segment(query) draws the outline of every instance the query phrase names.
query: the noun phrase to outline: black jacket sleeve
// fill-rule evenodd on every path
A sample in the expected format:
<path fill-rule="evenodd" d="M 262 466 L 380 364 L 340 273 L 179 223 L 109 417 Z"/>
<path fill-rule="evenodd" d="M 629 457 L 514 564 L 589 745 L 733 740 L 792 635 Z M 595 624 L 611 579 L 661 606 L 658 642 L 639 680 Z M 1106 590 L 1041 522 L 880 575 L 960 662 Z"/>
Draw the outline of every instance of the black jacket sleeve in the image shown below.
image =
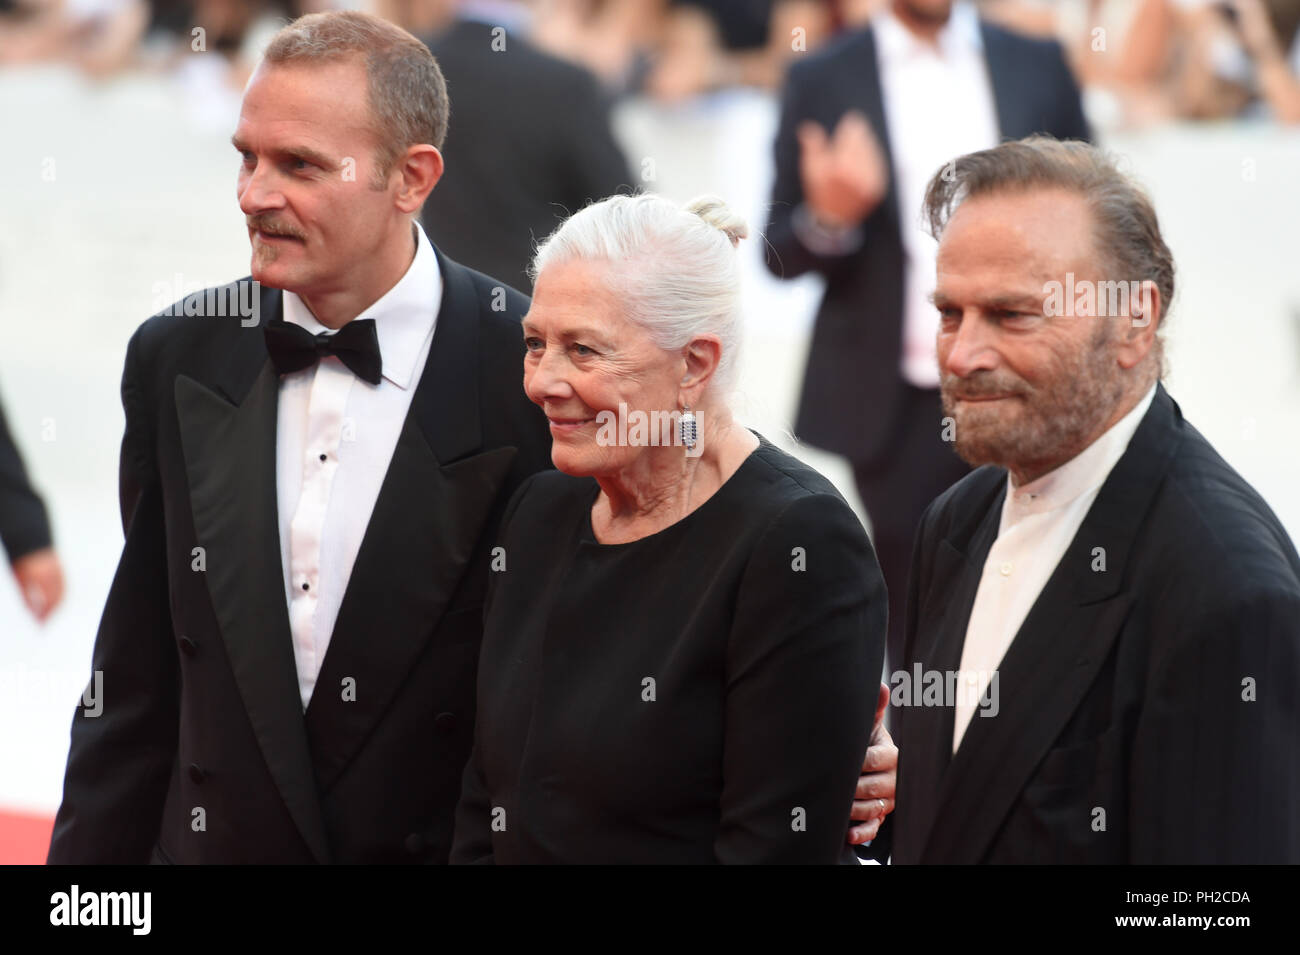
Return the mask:
<path fill-rule="evenodd" d="M 463 774 L 461 795 L 456 811 L 453 844 L 449 860 L 451 864 L 494 864 L 492 839 L 493 813 L 479 758 L 478 723 L 475 719 L 475 742 Z M 504 512 L 497 540 L 506 541 L 510 522 L 533 481 L 530 477 L 516 489 Z M 494 571 L 490 576 L 484 604 L 485 620 L 493 600 L 499 575 Z M 509 560 L 508 549 L 505 557 Z"/>
<path fill-rule="evenodd" d="M 179 674 L 170 611 L 162 492 L 155 462 L 154 433 L 144 389 L 147 366 L 141 355 L 141 334 L 138 330 L 128 346 L 121 390 L 127 424 L 121 449 L 120 494 L 125 541 L 94 645 L 91 686 L 99 685 L 95 707 L 79 705 L 74 714 L 62 803 L 56 816 L 48 863 L 146 863 L 158 836 L 163 802 L 176 753 L 179 698 Z"/>
<path fill-rule="evenodd" d="M 19 452 L 10 434 L 2 409 L 0 409 L 0 540 L 11 562 L 35 551 L 51 546 L 52 538 L 47 514 L 42 500 L 31 486 Z"/>
<path fill-rule="evenodd" d="M 1152 662 L 1142 712 L 1136 725 L 1132 751 L 1129 818 L 1133 820 L 1129 862 L 1140 864 L 1300 864 L 1300 698 L 1294 690 L 1300 682 L 1300 594 L 1293 587 L 1273 584 L 1254 587 L 1230 599 L 1215 599 L 1215 609 L 1197 614 Z"/>
<path fill-rule="evenodd" d="M 853 796 L 871 730 L 884 651 L 886 617 L 885 586 L 867 536 L 851 509 L 839 498 L 820 493 L 799 498 L 785 508 L 759 540 L 742 580 L 728 649 L 721 814 L 714 855 L 722 863 L 810 863 L 857 862 L 845 840 Z"/>

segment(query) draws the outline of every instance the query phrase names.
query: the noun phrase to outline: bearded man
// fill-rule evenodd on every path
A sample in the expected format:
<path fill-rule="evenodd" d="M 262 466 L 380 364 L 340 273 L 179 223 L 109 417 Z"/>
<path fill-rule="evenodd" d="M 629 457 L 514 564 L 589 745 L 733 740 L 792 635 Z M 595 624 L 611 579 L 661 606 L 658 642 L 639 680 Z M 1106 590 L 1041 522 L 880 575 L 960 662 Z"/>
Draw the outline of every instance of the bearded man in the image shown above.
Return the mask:
<path fill-rule="evenodd" d="M 900 863 L 1297 863 L 1300 855 L 1300 557 L 1270 508 L 1187 421 L 1162 384 L 1162 329 L 1174 288 L 1174 266 L 1150 201 L 1105 154 L 1084 143 L 1032 138 L 965 155 L 930 180 L 924 213 L 939 242 L 934 303 L 941 314 L 937 343 L 945 421 L 958 454 L 977 469 L 936 500 L 924 515 L 914 550 L 904 642 L 905 670 L 934 692 L 896 695 L 899 768 L 894 861 Z"/>

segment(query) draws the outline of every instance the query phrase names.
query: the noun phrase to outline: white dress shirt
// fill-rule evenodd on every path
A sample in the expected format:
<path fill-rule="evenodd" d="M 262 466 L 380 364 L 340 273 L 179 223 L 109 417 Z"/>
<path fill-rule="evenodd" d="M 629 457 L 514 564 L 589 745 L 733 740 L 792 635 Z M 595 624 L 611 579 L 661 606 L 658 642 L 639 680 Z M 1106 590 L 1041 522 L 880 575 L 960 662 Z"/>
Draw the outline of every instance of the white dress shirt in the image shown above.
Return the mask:
<path fill-rule="evenodd" d="M 957 683 L 959 689 L 954 710 L 953 752 L 957 750 L 981 697 L 1023 622 L 1076 535 L 1108 475 L 1123 454 L 1154 397 L 1154 385 L 1135 407 L 1083 451 L 1046 475 L 1017 488 L 1008 475 L 998 534 L 985 561 L 967 628 Z"/>
<path fill-rule="evenodd" d="M 997 145 L 1000 137 L 993 92 L 986 65 L 976 10 L 967 1 L 957 0 L 935 46 L 916 37 L 894 17 L 888 4 L 872 21 L 877 44 L 882 95 L 899 204 L 901 232 L 905 255 L 901 371 L 905 380 L 920 388 L 937 388 L 940 380 L 935 353 L 938 313 L 928 298 L 935 288 L 936 241 L 925 230 L 920 217 L 926 186 L 934 174 L 958 156 Z"/>
<path fill-rule="evenodd" d="M 398 283 L 356 317 L 375 319 L 384 376 L 377 386 L 361 380 L 334 356 L 327 356 L 311 367 L 281 377 L 277 425 L 277 492 L 281 553 L 292 640 L 302 704 L 306 710 L 328 646 L 350 575 L 429 352 L 442 294 L 442 281 L 434 251 L 419 223 L 415 223 L 417 254 Z M 283 318 L 315 334 L 331 331 L 319 323 L 296 293 L 283 293 Z"/>

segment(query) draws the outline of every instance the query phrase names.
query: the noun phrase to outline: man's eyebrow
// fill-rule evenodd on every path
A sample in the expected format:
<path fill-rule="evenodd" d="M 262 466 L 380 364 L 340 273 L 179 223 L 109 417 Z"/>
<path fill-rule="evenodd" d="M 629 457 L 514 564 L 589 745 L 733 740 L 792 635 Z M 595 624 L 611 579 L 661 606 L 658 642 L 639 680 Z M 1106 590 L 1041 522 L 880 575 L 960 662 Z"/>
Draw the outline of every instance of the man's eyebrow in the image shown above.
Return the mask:
<path fill-rule="evenodd" d="M 1037 311 L 1042 309 L 1045 301 L 1045 294 L 1036 295 L 1021 293 L 1013 293 L 1004 295 L 993 296 L 983 300 L 979 303 L 986 309 L 1000 308 L 1005 309 L 1029 309 Z"/>
<path fill-rule="evenodd" d="M 276 150 L 280 154 L 289 156 L 300 157 L 326 169 L 334 168 L 335 164 L 331 158 L 305 145 Z M 236 134 L 231 137 L 231 145 L 241 153 L 247 150 L 246 144 Z"/>
<path fill-rule="evenodd" d="M 1044 296 L 1027 293 L 1010 293 L 1002 295 L 997 295 L 976 299 L 976 304 L 985 309 L 1021 309 L 1028 308 L 1036 310 L 1041 309 L 1044 303 Z M 943 308 L 955 304 L 955 300 L 936 290 L 926 298 L 937 308 Z"/>

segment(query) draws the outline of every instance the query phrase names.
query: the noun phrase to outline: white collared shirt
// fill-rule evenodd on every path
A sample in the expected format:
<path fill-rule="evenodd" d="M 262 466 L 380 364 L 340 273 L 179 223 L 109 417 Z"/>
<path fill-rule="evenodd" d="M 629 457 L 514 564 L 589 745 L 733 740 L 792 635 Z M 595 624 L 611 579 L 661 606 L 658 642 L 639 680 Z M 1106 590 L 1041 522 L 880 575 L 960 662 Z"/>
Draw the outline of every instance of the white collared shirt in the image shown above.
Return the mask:
<path fill-rule="evenodd" d="M 916 37 L 892 14 L 889 3 L 872 21 L 878 53 L 881 88 L 899 204 L 901 235 L 905 254 L 901 370 L 904 379 L 918 387 L 937 389 L 940 380 L 935 353 L 938 313 L 928 299 L 935 287 L 937 242 L 923 229 L 921 213 L 926 186 L 935 173 L 960 155 L 995 146 L 1000 141 L 999 126 L 976 11 L 967 1 L 957 0 L 934 46 Z"/>
<path fill-rule="evenodd" d="M 442 293 L 442 281 L 434 249 L 417 221 L 415 258 L 396 285 L 356 317 L 375 320 L 384 376 L 377 386 L 361 380 L 334 356 L 281 378 L 277 425 L 277 492 L 281 553 L 293 648 L 303 709 L 307 708 L 328 646 L 350 575 L 431 346 Z M 296 293 L 283 293 L 283 318 L 315 334 L 331 331 L 319 323 Z"/>
<path fill-rule="evenodd" d="M 986 558 L 966 632 L 957 684 L 959 689 L 954 710 L 953 749 L 955 753 L 991 678 L 1035 602 L 1073 540 L 1107 477 L 1126 449 L 1157 391 L 1154 384 L 1136 406 L 1078 455 L 1047 474 L 1018 488 L 1008 477 L 998 534 Z M 997 712 L 991 696 L 988 712 Z"/>

